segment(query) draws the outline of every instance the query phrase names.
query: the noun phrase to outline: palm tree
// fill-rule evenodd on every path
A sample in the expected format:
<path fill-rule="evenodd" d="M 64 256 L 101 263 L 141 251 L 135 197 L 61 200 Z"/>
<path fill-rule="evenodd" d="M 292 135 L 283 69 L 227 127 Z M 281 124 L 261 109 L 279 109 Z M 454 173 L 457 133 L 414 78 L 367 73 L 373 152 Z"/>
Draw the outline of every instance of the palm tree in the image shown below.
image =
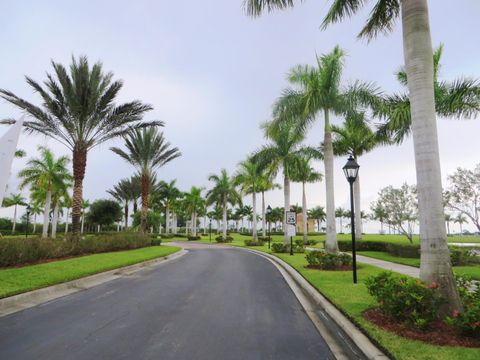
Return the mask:
<path fill-rule="evenodd" d="M 463 236 L 463 230 L 462 225 L 468 222 L 467 218 L 462 214 L 460 212 L 453 220 L 454 222 L 459 224 L 460 228 L 460 232 Z"/>
<path fill-rule="evenodd" d="M 117 106 L 114 101 L 123 85 L 122 81 L 112 81 L 113 73 L 103 73 L 101 62 L 97 62 L 90 68 L 87 57 L 83 56 L 78 59 L 73 58 L 69 73 L 63 65 L 52 61 L 54 75 L 48 74 L 45 87 L 27 76 L 27 83 L 42 97 L 42 107 L 37 106 L 17 96 L 8 90 L 0 89 L 0 97 L 6 100 L 29 114 L 34 120 L 23 122 L 28 131 L 45 135 L 55 139 L 72 151 L 73 157 L 73 175 L 74 179 L 72 215 L 72 231 L 74 240 L 79 238 L 83 185 L 86 168 L 88 151 L 94 147 L 116 137 L 122 136 L 133 129 L 154 126 L 164 126 L 161 121 L 142 122 L 143 115 L 153 108 L 138 101 L 129 102 Z M 15 121 L 10 119 L 0 122 L 4 124 L 11 124 Z"/>
<path fill-rule="evenodd" d="M 65 228 L 65 234 L 69 233 L 68 232 L 69 224 L 69 211 L 72 205 L 72 201 L 70 196 L 68 196 L 64 198 L 64 202 L 63 204 L 66 209 Z"/>
<path fill-rule="evenodd" d="M 442 308 L 444 315 L 453 313 L 455 309 L 462 309 L 452 269 L 445 228 L 439 151 L 435 110 L 434 65 L 427 0 L 377 0 L 375 5 L 365 26 L 358 36 L 372 39 L 379 34 L 392 31 L 397 18 L 401 16 L 406 75 L 407 74 L 415 158 L 419 209 L 419 218 L 421 238 L 421 257 L 420 278 L 428 283 L 435 282 L 440 284 L 440 289 L 447 302 Z M 352 16 L 362 10 L 368 1 L 362 0 L 335 0 L 322 23 L 324 28 L 331 24 Z M 294 0 L 246 0 L 247 12 L 255 16 L 260 14 L 263 10 L 282 9 L 294 6 Z"/>
<path fill-rule="evenodd" d="M 281 189 L 280 185 L 273 182 L 272 174 L 269 171 L 263 170 L 258 185 L 258 191 L 261 192 L 262 200 L 262 235 L 264 238 L 267 236 L 266 231 L 266 219 L 265 196 L 265 192 L 276 189 Z"/>
<path fill-rule="evenodd" d="M 451 235 L 450 234 L 450 222 L 454 220 L 454 217 L 453 219 L 452 215 L 445 213 L 445 220 L 447 228 L 447 236 Z"/>
<path fill-rule="evenodd" d="M 322 180 L 322 174 L 314 170 L 311 166 L 310 162 L 312 158 L 304 157 L 298 162 L 297 166 L 294 171 L 294 175 L 292 178 L 293 181 L 302 183 L 302 206 L 303 228 L 303 240 L 305 244 L 308 240 L 308 224 L 307 203 L 305 187 L 306 183 L 314 183 Z"/>
<path fill-rule="evenodd" d="M 253 208 L 250 206 L 247 205 L 243 207 L 243 216 L 246 217 L 247 217 L 247 231 L 251 230 L 250 229 L 249 219 L 253 219 Z M 243 219 L 242 217 L 242 221 L 243 223 Z"/>
<path fill-rule="evenodd" d="M 326 213 L 324 208 L 320 206 L 318 206 L 314 208 L 309 210 L 308 212 L 308 216 L 311 218 L 315 219 L 317 222 L 318 232 L 321 232 L 321 225 L 320 227 L 321 222 L 325 221 L 326 219 Z"/>
<path fill-rule="evenodd" d="M 203 189 L 193 186 L 189 193 L 185 193 L 183 201 L 187 213 L 191 215 L 191 221 L 192 225 L 191 230 L 191 235 L 196 238 L 197 234 L 197 216 L 198 212 L 202 210 L 205 205 L 205 201 L 201 195 Z"/>
<path fill-rule="evenodd" d="M 348 214 L 347 210 L 343 209 L 342 207 L 338 207 L 335 211 L 335 217 L 340 219 L 340 232 L 342 235 L 343 231 L 343 218 L 348 218 L 349 215 Z"/>
<path fill-rule="evenodd" d="M 52 151 L 44 146 L 38 146 L 39 157 L 30 159 L 23 170 L 19 172 L 19 177 L 23 179 L 20 188 L 23 188 L 28 185 L 45 196 L 44 207 L 44 219 L 42 233 L 42 237 L 45 238 L 48 236 L 49 224 L 49 216 L 51 209 L 53 193 L 65 187 L 67 183 L 71 182 L 72 178 L 67 168 L 70 161 L 67 156 L 62 156 L 56 159 Z"/>
<path fill-rule="evenodd" d="M 165 218 L 166 224 L 165 223 L 166 234 L 170 233 L 170 213 L 172 205 L 176 200 L 180 198 L 181 194 L 180 190 L 176 186 L 176 180 L 173 180 L 168 183 L 161 181 L 159 190 L 164 202 L 165 210 Z"/>
<path fill-rule="evenodd" d="M 358 163 L 358 157 L 373 150 L 379 143 L 377 134 L 369 127 L 365 119 L 365 114 L 361 112 L 349 112 L 342 127 L 332 125 L 333 141 L 333 147 L 335 155 L 351 155 Z M 357 240 L 361 240 L 362 236 L 361 206 L 360 187 L 360 177 L 358 174 L 354 184 L 354 197 L 355 219 L 356 226 L 355 229 L 355 236 Z"/>
<path fill-rule="evenodd" d="M 88 209 L 89 208 L 91 204 L 88 199 L 82 199 L 82 205 L 81 222 L 81 232 L 83 235 L 84 231 L 85 215 L 86 209 Z"/>
<path fill-rule="evenodd" d="M 222 209 L 222 239 L 225 241 L 227 237 L 227 204 L 229 203 L 233 205 L 241 203 L 241 197 L 237 191 L 233 179 L 229 177 L 227 171 L 224 169 L 222 169 L 220 175 L 213 174 L 209 176 L 208 180 L 214 183 L 214 187 L 207 192 L 207 201 L 208 205 L 216 203 L 221 205 Z"/>
<path fill-rule="evenodd" d="M 388 220 L 388 215 L 386 211 L 384 206 L 378 201 L 375 202 L 371 204 L 372 217 L 371 215 L 372 219 L 380 222 L 381 228 L 380 233 L 384 235 L 384 223 L 387 218 Z"/>
<path fill-rule="evenodd" d="M 37 221 L 37 215 L 39 215 L 43 212 L 41 207 L 41 203 L 32 199 L 31 198 L 31 203 L 30 214 L 33 215 L 33 229 L 32 233 L 35 234 L 36 230 L 36 226 L 37 224 L 36 219 Z"/>
<path fill-rule="evenodd" d="M 14 214 L 13 219 L 12 234 L 15 233 L 16 224 L 17 216 L 17 207 L 18 205 L 25 206 L 27 205 L 26 202 L 25 198 L 20 193 L 18 194 L 12 194 L 8 197 L 3 200 L 3 206 L 5 207 L 9 207 L 14 206 Z"/>
<path fill-rule="evenodd" d="M 147 233 L 147 215 L 149 204 L 149 198 L 152 178 L 154 171 L 182 155 L 176 147 L 172 148 L 169 143 L 165 139 L 162 132 L 158 132 L 156 128 L 151 127 L 149 128 L 139 129 L 129 132 L 125 137 L 125 146 L 128 152 L 116 147 L 112 147 L 111 150 L 120 156 L 135 167 L 136 167 L 141 178 L 141 187 L 142 191 L 141 228 L 142 233 Z"/>
<path fill-rule="evenodd" d="M 252 194 L 253 222 L 252 233 L 253 241 L 257 241 L 258 238 L 257 233 L 257 226 L 256 195 L 259 190 L 259 185 L 262 179 L 262 174 L 257 164 L 250 160 L 246 160 L 239 164 L 239 168 L 233 180 L 235 185 L 240 186 L 241 194 Z"/>
<path fill-rule="evenodd" d="M 118 184 L 114 185 L 113 189 L 107 191 L 112 197 L 120 203 L 124 205 L 124 224 L 126 230 L 128 227 L 129 203 L 132 199 L 131 190 L 131 183 L 130 179 L 121 179 Z"/>
<path fill-rule="evenodd" d="M 271 140 L 270 144 L 264 146 L 253 155 L 252 160 L 262 169 L 268 169 L 272 176 L 276 175 L 281 168 L 283 171 L 284 207 L 284 240 L 287 244 L 289 240 L 285 224 L 286 218 L 286 213 L 290 208 L 290 180 L 294 170 L 301 157 L 307 154 L 318 154 L 318 151 L 309 147 L 301 147 L 301 143 L 304 139 L 304 134 L 298 130 L 298 128 L 291 123 L 285 122 L 272 127 L 272 123 L 267 123 L 263 125 L 267 137 Z"/>

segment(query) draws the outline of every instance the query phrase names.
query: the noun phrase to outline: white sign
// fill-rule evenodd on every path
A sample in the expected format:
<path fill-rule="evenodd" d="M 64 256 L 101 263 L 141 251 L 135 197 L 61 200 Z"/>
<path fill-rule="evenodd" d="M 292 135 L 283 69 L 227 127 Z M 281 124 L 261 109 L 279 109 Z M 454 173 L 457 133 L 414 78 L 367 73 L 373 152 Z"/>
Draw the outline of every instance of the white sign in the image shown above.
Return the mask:
<path fill-rule="evenodd" d="M 287 211 L 286 214 L 286 224 L 289 225 L 295 225 L 296 223 L 296 213 L 292 211 Z"/>
<path fill-rule="evenodd" d="M 287 227 L 287 235 L 288 237 L 292 237 L 296 236 L 296 229 L 295 225 L 288 224 Z"/>

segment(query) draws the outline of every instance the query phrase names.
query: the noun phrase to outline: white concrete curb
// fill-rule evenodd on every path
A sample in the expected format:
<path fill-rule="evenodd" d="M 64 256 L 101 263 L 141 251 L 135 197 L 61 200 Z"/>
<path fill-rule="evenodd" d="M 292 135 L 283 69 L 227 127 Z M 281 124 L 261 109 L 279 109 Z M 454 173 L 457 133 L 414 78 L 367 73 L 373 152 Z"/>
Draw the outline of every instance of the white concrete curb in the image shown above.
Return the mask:
<path fill-rule="evenodd" d="M 384 360 L 389 358 L 360 330 L 341 312 L 312 286 L 312 285 L 291 266 L 279 258 L 269 254 L 252 249 L 247 249 L 239 247 L 238 248 L 253 252 L 266 257 L 278 264 L 290 275 L 299 286 L 324 312 L 328 314 L 333 321 L 346 333 L 355 344 L 364 354 L 368 359 L 375 360 Z"/>
<path fill-rule="evenodd" d="M 186 254 L 188 251 L 184 249 L 170 255 L 115 269 L 85 277 L 72 281 L 43 288 L 1 299 L 0 300 L 0 317 L 8 315 L 70 294 L 102 284 L 106 282 L 130 275 L 136 272 L 154 267 L 174 260 Z"/>

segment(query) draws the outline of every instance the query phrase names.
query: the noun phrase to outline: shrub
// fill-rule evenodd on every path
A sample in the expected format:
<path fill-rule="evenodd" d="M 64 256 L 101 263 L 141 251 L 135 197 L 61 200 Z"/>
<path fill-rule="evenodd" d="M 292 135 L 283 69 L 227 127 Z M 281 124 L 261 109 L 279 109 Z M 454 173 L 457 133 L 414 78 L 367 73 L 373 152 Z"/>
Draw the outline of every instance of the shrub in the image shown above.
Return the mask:
<path fill-rule="evenodd" d="M 456 309 L 451 317 L 447 317 L 447 322 L 459 329 L 462 334 L 475 337 L 480 337 L 480 286 L 465 278 L 457 278 L 457 284 L 463 307 L 463 312 L 459 313 Z"/>
<path fill-rule="evenodd" d="M 162 242 L 161 238 L 154 238 L 156 239 L 152 239 L 151 244 L 153 246 L 157 246 L 161 245 L 161 241 Z"/>
<path fill-rule="evenodd" d="M 276 253 L 290 253 L 290 244 L 288 243 L 272 243 L 271 246 L 272 251 Z M 294 246 L 293 251 L 295 253 L 304 253 L 305 251 L 303 247 L 304 246 Z"/>
<path fill-rule="evenodd" d="M 373 241 L 364 240 L 356 242 L 356 251 L 377 251 L 386 252 L 393 256 L 411 258 L 420 258 L 420 245 L 414 244 L 404 244 L 392 243 L 377 241 Z M 338 243 L 340 251 L 351 251 L 352 247 L 351 241 L 340 240 Z"/>
<path fill-rule="evenodd" d="M 174 234 L 174 237 L 177 238 L 188 238 L 188 235 L 184 234 L 176 233 L 178 234 Z"/>
<path fill-rule="evenodd" d="M 317 266 L 322 269 L 327 270 L 333 270 L 340 269 L 343 267 L 352 265 L 352 258 L 350 255 L 343 253 L 338 254 L 328 253 L 322 250 L 316 250 L 307 252 L 306 259 L 309 265 Z"/>
<path fill-rule="evenodd" d="M 43 260 L 60 258 L 68 256 L 74 256 L 97 253 L 133 249 L 150 246 L 152 242 L 151 237 L 136 233 L 115 233 L 106 235 L 88 236 L 78 241 L 69 241 L 67 236 L 67 242 L 61 239 L 21 238 L 0 239 L 0 267 L 14 266 Z"/>
<path fill-rule="evenodd" d="M 188 240 L 191 241 L 200 240 L 201 238 L 201 236 L 188 236 Z"/>
<path fill-rule="evenodd" d="M 259 240 L 255 241 L 252 239 L 248 239 L 244 240 L 245 245 L 248 246 L 262 246 L 264 245 L 264 241 L 259 238 L 257 239 Z"/>
<path fill-rule="evenodd" d="M 161 239 L 171 239 L 175 236 L 172 234 L 162 234 L 160 235 Z"/>
<path fill-rule="evenodd" d="M 214 239 L 219 243 L 229 243 L 233 241 L 233 237 L 229 236 L 228 236 L 224 239 L 222 235 L 218 236 Z"/>
<path fill-rule="evenodd" d="M 374 297 L 379 304 L 382 311 L 387 315 L 395 319 L 421 329 L 425 329 L 429 327 L 433 321 L 438 318 L 438 308 L 443 303 L 443 299 L 440 295 L 437 284 L 433 283 L 428 285 L 419 280 L 405 276 L 395 275 L 390 272 L 382 272 L 379 275 L 367 278 L 365 282 L 369 293 Z"/>

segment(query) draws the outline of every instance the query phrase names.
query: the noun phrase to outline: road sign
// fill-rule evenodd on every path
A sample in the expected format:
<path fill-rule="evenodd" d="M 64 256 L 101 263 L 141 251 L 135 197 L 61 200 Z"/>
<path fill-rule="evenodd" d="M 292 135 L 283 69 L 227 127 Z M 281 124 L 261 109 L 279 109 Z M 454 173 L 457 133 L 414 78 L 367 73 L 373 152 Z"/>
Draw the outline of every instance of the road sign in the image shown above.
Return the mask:
<path fill-rule="evenodd" d="M 287 224 L 287 236 L 292 237 L 296 236 L 296 227 L 295 225 Z"/>
<path fill-rule="evenodd" d="M 287 211 L 286 214 L 286 224 L 289 225 L 296 225 L 296 213 L 292 211 Z"/>

